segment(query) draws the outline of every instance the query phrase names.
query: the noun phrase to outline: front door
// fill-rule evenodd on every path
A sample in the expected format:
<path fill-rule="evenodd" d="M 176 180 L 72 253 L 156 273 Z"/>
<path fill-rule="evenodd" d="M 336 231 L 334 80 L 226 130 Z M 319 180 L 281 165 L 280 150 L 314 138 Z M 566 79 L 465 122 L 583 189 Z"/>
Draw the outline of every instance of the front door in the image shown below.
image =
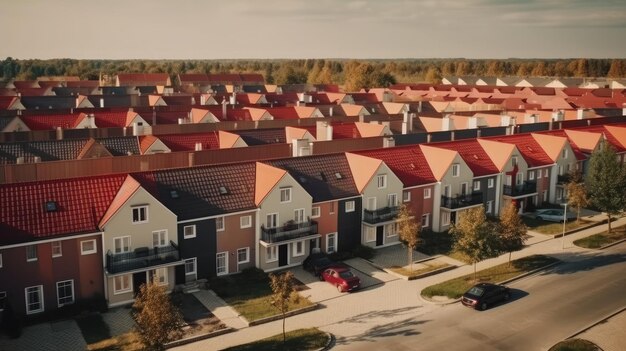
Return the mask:
<path fill-rule="evenodd" d="M 382 226 L 377 226 L 376 229 L 376 246 L 379 246 L 383 245 L 384 241 L 384 227 Z"/>
<path fill-rule="evenodd" d="M 279 265 L 280 267 L 285 266 L 288 264 L 288 244 L 283 244 L 278 247 L 279 263 Z"/>
<path fill-rule="evenodd" d="M 310 239 L 310 243 L 309 248 L 310 246 L 310 253 L 317 252 L 319 252 L 319 238 L 314 238 L 316 239 Z"/>
<path fill-rule="evenodd" d="M 147 276 L 146 272 L 139 272 L 133 274 L 133 286 L 134 294 L 136 295 L 139 293 L 141 286 L 147 282 Z"/>

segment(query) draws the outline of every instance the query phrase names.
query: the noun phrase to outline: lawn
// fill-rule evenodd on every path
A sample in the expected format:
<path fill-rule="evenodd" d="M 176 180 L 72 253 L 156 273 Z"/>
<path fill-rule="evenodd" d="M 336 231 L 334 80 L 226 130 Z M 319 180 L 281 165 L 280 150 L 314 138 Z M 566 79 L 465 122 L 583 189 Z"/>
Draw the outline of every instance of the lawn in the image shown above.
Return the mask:
<path fill-rule="evenodd" d="M 87 350 L 92 351 L 112 351 L 121 350 L 138 351 L 144 349 L 136 334 L 131 332 L 121 335 L 111 336 L 109 328 L 102 318 L 102 315 L 98 313 L 94 313 L 83 316 L 76 317 L 77 324 L 87 344 Z"/>
<path fill-rule="evenodd" d="M 432 263 L 418 263 L 413 265 L 414 269 L 412 271 L 409 266 L 402 267 L 394 266 L 388 269 L 398 274 L 409 277 L 409 278 L 416 277 L 420 275 L 440 269 L 451 266 L 448 263 L 434 262 Z"/>
<path fill-rule="evenodd" d="M 286 341 L 283 345 L 283 335 L 279 334 L 271 337 L 250 343 L 237 346 L 226 349 L 223 351 L 272 351 L 276 350 L 289 351 L 301 351 L 316 350 L 325 346 L 328 341 L 328 335 L 325 333 L 320 331 L 316 328 L 310 328 L 308 329 L 301 329 L 286 333 Z"/>
<path fill-rule="evenodd" d="M 580 247 L 589 248 L 598 248 L 626 238 L 626 226 L 621 226 L 616 228 L 612 228 L 612 232 L 609 234 L 607 231 L 574 241 L 574 244 Z"/>
<path fill-rule="evenodd" d="M 511 261 L 511 264 L 507 263 L 502 264 L 483 270 L 477 272 L 477 280 L 483 282 L 489 282 L 498 283 L 522 274 L 558 261 L 559 260 L 548 256 L 538 255 L 534 255 Z M 472 286 L 476 283 L 473 273 L 467 275 L 434 285 L 430 286 L 423 290 L 421 294 L 426 297 L 441 296 L 445 296 L 451 299 L 457 299 Z"/>
<path fill-rule="evenodd" d="M 522 216 L 522 219 L 527 226 L 529 230 L 548 235 L 563 234 L 563 223 L 559 223 L 540 220 L 530 217 Z M 592 223 L 588 221 L 582 220 L 578 221 L 574 220 L 572 221 L 568 221 L 565 226 L 565 230 L 566 232 L 577 229 L 581 227 L 586 226 Z"/>
<path fill-rule="evenodd" d="M 453 249 L 454 240 L 448 231 L 437 233 L 430 231 L 424 231 L 419 235 L 423 242 L 415 249 L 418 251 L 431 256 L 438 255 L 445 255 L 465 263 L 469 263 L 470 261 L 467 256 Z"/>
<path fill-rule="evenodd" d="M 549 351 L 597 351 L 602 350 L 598 346 L 591 342 L 583 339 L 568 339 L 557 344 L 549 349 Z"/>
<path fill-rule="evenodd" d="M 226 277 L 215 278 L 210 281 L 210 288 L 226 302 L 249 321 L 253 321 L 259 319 L 279 314 L 276 308 L 269 304 L 269 299 L 272 292 L 269 283 L 269 276 L 260 270 L 250 269 L 239 274 Z M 307 299 L 294 292 L 292 296 L 292 300 L 289 310 L 294 310 L 312 305 L 312 303 Z M 296 285 L 303 284 L 296 280 Z"/>

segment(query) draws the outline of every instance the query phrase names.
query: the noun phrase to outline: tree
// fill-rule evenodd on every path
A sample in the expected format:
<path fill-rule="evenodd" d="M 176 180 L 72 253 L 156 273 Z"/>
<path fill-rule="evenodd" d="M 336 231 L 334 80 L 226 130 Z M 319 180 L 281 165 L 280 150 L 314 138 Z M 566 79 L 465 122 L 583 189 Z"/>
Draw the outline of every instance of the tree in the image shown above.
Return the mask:
<path fill-rule="evenodd" d="M 607 77 L 612 78 L 619 78 L 623 76 L 624 72 L 624 70 L 621 59 L 613 59 L 609 70 L 607 74 Z"/>
<path fill-rule="evenodd" d="M 608 219 L 608 232 L 611 233 L 611 220 L 613 216 L 618 214 L 624 209 L 626 202 L 625 196 L 626 190 L 626 178 L 624 166 L 620 163 L 613 148 L 607 143 L 604 143 L 601 148 L 593 153 L 590 159 L 590 164 L 588 174 L 585 180 L 586 187 L 590 197 L 591 203 L 601 210 L 607 213 Z"/>
<path fill-rule="evenodd" d="M 286 316 L 285 315 L 289 308 L 290 302 L 292 298 L 292 294 L 294 293 L 293 280 L 293 274 L 290 270 L 280 275 L 270 274 L 270 285 L 272 292 L 270 299 L 270 304 L 280 311 L 282 318 L 283 340 L 284 344 L 286 340 L 285 323 Z"/>
<path fill-rule="evenodd" d="M 425 76 L 424 80 L 429 83 L 434 84 L 440 84 L 441 82 L 441 76 L 439 73 L 437 68 L 433 66 L 431 66 L 428 70 Z"/>
<path fill-rule="evenodd" d="M 569 175 L 569 181 L 566 185 L 567 196 L 568 204 L 572 207 L 576 209 L 577 213 L 577 222 L 581 221 L 580 220 L 580 212 L 581 208 L 588 206 L 590 203 L 584 183 L 582 181 L 582 177 L 581 172 L 577 170 L 572 170 Z"/>
<path fill-rule="evenodd" d="M 142 342 L 146 349 L 159 351 L 165 349 L 165 344 L 171 341 L 179 339 L 183 336 L 183 332 L 182 328 L 184 324 L 181 314 L 178 310 L 172 303 L 169 296 L 166 292 L 164 287 L 160 286 L 155 282 L 152 282 L 142 285 L 133 305 L 133 311 L 132 316 L 135 322 L 135 328 Z"/>
<path fill-rule="evenodd" d="M 421 223 L 417 221 L 412 212 L 405 204 L 400 206 L 399 213 L 397 217 L 398 225 L 398 232 L 400 240 L 407 246 L 408 252 L 408 261 L 407 265 L 409 265 L 412 272 L 413 266 L 413 253 L 420 241 L 419 235 L 421 228 Z"/>
<path fill-rule="evenodd" d="M 500 220 L 498 228 L 499 236 L 499 241 L 501 250 L 509 253 L 509 264 L 510 266 L 512 252 L 517 251 L 522 249 L 526 240 L 527 228 L 521 219 L 515 205 L 512 201 L 502 212 L 500 216 Z"/>
<path fill-rule="evenodd" d="M 455 240 L 454 249 L 462 253 L 467 256 L 474 267 L 474 280 L 476 280 L 476 264 L 485 259 L 497 256 L 499 245 L 497 237 L 493 225 L 486 220 L 484 207 L 480 206 L 481 207 L 471 208 L 457 214 L 457 222 L 451 226 L 450 231 Z"/>

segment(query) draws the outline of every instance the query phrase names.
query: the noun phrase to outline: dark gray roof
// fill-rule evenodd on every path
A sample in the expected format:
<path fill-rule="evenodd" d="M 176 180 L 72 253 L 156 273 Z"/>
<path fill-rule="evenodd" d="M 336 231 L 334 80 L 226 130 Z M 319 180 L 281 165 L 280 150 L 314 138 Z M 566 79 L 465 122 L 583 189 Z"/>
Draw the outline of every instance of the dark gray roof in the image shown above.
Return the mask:
<path fill-rule="evenodd" d="M 24 157 L 24 163 L 31 163 L 35 162 L 35 157 L 39 157 L 41 162 L 64 160 L 71 160 L 76 159 L 79 154 L 83 149 L 89 139 L 66 139 L 62 140 L 38 141 L 10 143 L 0 143 L 0 164 L 15 164 L 18 157 Z"/>
<path fill-rule="evenodd" d="M 140 155 L 141 154 L 139 144 L 138 138 L 134 136 L 128 136 L 124 137 L 114 137 L 100 138 L 96 139 L 98 143 L 102 144 L 113 156 Z"/>
<path fill-rule="evenodd" d="M 30 109 L 38 109 L 42 110 L 47 109 L 67 109 L 76 107 L 76 102 L 75 97 L 69 96 L 21 96 L 20 101 L 25 108 Z"/>
<path fill-rule="evenodd" d="M 235 131 L 231 131 L 234 133 L 240 135 L 244 142 L 249 146 L 261 145 L 279 143 L 286 143 L 286 137 L 285 130 L 281 128 L 275 129 L 259 129 L 253 130 Z"/>

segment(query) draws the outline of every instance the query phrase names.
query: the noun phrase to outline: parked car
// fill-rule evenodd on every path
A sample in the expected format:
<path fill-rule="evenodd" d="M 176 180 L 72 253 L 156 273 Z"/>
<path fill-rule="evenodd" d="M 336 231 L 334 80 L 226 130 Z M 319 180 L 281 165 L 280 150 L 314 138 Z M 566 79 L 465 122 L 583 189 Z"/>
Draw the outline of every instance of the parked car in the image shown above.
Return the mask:
<path fill-rule="evenodd" d="M 323 280 L 333 285 L 337 288 L 339 292 L 351 291 L 360 287 L 361 282 L 359 277 L 353 274 L 349 268 L 343 267 L 330 267 L 323 271 L 321 276 Z"/>
<path fill-rule="evenodd" d="M 463 305 L 479 310 L 486 310 L 488 306 L 501 301 L 507 301 L 510 297 L 510 292 L 509 288 L 503 285 L 500 285 L 488 283 L 479 283 L 474 286 L 464 293 L 461 300 Z"/>
<path fill-rule="evenodd" d="M 560 209 L 543 209 L 535 211 L 535 218 L 540 220 L 556 222 L 563 222 L 564 214 L 564 209 Z M 576 214 L 571 211 L 567 211 L 567 219 L 568 221 L 576 218 Z"/>
<path fill-rule="evenodd" d="M 341 266 L 342 264 L 336 262 L 331 259 L 326 254 L 322 253 L 311 253 L 303 262 L 303 269 L 312 273 L 316 276 L 321 278 L 321 273 L 327 268 L 333 266 Z"/>

